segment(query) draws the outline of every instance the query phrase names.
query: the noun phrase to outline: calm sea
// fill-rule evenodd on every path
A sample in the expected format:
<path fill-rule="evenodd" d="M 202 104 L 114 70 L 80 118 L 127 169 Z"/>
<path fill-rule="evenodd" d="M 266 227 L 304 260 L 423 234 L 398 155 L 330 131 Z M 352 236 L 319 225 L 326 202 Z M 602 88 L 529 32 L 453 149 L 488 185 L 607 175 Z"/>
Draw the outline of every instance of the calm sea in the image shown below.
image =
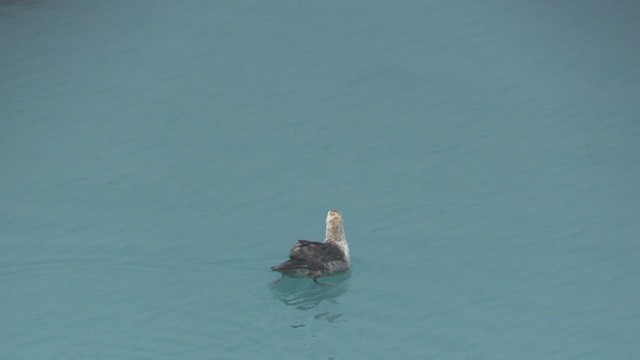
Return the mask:
<path fill-rule="evenodd" d="M 640 340 L 640 3 L 636 1 L 312 1 L 155 1 L 0 0 L 0 359 L 638 359 Z M 326 211 L 341 209 L 352 254 L 352 271 L 317 285 L 308 280 L 279 279 L 268 267 L 284 260 L 296 239 L 323 240 Z"/>

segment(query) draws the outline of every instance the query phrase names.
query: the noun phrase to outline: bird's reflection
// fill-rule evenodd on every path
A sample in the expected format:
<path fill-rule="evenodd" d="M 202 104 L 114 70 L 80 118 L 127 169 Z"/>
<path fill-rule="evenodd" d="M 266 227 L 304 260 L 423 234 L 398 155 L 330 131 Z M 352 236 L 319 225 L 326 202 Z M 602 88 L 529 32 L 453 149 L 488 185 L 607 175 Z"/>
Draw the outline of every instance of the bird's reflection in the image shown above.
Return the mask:
<path fill-rule="evenodd" d="M 337 303 L 337 299 L 347 291 L 348 280 L 351 272 L 347 272 L 334 276 L 319 279 L 320 283 L 316 283 L 307 279 L 302 279 L 283 277 L 271 283 L 271 288 L 276 298 L 288 306 L 293 306 L 297 309 L 306 311 L 316 307 L 324 301 Z"/>

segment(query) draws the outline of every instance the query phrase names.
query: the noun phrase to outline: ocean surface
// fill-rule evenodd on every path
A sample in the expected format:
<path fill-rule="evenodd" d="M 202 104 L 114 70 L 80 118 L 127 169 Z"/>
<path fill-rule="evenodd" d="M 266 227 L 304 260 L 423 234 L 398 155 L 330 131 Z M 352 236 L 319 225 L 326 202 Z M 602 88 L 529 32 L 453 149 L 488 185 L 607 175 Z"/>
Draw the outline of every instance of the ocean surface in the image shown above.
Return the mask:
<path fill-rule="evenodd" d="M 639 359 L 640 348 L 640 6 L 639 1 L 473 1 L 154 1 L 2 0 L 0 10 L 0 359 Z M 327 210 L 341 210 L 352 255 L 352 271 L 316 284 L 307 279 L 280 279 L 269 267 L 284 260 L 296 239 L 323 240 Z"/>

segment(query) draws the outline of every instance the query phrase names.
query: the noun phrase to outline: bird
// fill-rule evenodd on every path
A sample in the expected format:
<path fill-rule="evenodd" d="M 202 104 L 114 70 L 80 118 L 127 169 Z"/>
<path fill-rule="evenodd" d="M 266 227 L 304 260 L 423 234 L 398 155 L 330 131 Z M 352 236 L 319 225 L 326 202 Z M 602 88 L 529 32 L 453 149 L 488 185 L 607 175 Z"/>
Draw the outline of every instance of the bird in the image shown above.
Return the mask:
<path fill-rule="evenodd" d="M 319 278 L 346 271 L 350 268 L 349 248 L 345 235 L 342 214 L 337 210 L 331 210 L 327 212 L 326 225 L 326 234 L 324 242 L 305 240 L 298 240 L 291 249 L 288 260 L 278 265 L 272 266 L 270 270 L 280 272 L 283 276 L 294 277 L 311 277 L 315 283 Z"/>

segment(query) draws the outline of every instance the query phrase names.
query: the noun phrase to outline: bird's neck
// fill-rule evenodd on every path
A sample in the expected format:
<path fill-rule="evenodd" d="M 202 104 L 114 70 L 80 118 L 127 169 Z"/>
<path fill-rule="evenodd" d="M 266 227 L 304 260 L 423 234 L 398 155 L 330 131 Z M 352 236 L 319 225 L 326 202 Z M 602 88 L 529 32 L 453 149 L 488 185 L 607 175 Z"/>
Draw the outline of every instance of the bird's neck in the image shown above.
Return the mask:
<path fill-rule="evenodd" d="M 326 236 L 325 241 L 327 243 L 331 243 L 339 247 L 344 253 L 348 262 L 349 260 L 349 249 L 344 231 L 342 226 L 327 226 Z"/>

